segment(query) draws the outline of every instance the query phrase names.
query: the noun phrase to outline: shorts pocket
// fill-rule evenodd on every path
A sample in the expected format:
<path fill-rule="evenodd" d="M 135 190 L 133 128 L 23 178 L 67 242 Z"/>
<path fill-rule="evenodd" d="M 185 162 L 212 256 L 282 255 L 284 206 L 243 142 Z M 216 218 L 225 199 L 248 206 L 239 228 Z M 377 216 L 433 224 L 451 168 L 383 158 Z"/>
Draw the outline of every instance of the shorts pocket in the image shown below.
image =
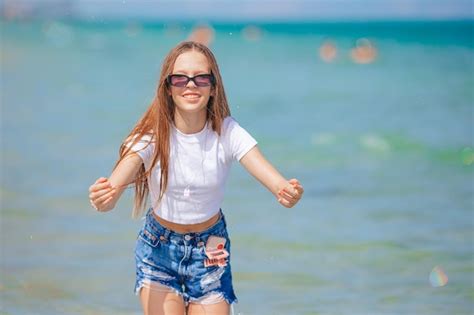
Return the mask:
<path fill-rule="evenodd" d="M 144 226 L 140 231 L 138 237 L 143 241 L 149 245 L 153 247 L 157 247 L 158 243 L 159 245 L 160 238 L 150 230 L 148 226 Z"/>

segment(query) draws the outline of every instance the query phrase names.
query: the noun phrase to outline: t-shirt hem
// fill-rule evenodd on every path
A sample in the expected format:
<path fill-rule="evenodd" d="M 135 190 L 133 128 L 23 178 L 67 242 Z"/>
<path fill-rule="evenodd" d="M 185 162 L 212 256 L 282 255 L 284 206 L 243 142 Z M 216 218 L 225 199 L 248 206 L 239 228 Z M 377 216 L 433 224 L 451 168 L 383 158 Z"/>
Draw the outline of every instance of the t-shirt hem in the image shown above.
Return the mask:
<path fill-rule="evenodd" d="M 204 222 L 208 220 L 218 213 L 221 208 L 219 206 L 217 210 L 217 211 L 211 213 L 211 215 L 206 216 L 203 218 L 198 219 L 188 220 L 181 218 L 177 220 L 178 219 L 173 219 L 163 215 L 162 214 L 157 212 L 159 211 L 153 210 L 156 215 L 165 220 L 173 223 L 180 224 L 198 224 Z"/>
<path fill-rule="evenodd" d="M 245 150 L 241 151 L 243 152 L 241 153 L 237 156 L 237 161 L 241 162 L 239 161 L 254 147 L 259 143 L 255 141 L 255 142 L 252 143 L 248 145 L 245 149 Z"/>

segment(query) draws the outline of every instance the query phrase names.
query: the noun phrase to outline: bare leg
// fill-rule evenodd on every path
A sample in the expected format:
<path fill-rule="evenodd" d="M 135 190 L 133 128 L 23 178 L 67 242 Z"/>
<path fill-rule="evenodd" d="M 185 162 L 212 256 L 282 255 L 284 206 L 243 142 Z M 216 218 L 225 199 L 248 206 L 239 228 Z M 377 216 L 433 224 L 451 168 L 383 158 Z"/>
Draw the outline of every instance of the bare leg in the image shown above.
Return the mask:
<path fill-rule="evenodd" d="M 226 315 L 230 314 L 230 308 L 229 304 L 225 301 L 221 301 L 221 302 L 214 304 L 202 304 L 190 303 L 188 307 L 188 315 Z"/>
<path fill-rule="evenodd" d="M 185 307 L 184 302 L 182 297 L 169 288 L 160 284 L 153 282 L 149 282 L 144 285 L 140 290 L 140 299 L 143 309 L 145 315 L 170 315 L 185 314 Z"/>

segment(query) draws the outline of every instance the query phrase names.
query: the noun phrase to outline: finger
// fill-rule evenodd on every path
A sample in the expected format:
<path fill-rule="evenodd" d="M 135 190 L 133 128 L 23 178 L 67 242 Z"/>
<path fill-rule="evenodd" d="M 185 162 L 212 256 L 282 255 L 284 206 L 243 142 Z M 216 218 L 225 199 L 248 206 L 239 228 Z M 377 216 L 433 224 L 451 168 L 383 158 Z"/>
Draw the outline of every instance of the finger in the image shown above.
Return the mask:
<path fill-rule="evenodd" d="M 94 183 L 94 185 L 97 184 L 102 183 L 107 181 L 108 179 L 104 177 L 101 177 L 97 179 Z"/>
<path fill-rule="evenodd" d="M 298 182 L 297 184 L 296 182 L 291 184 L 293 188 L 298 190 L 301 193 L 305 192 L 304 191 L 303 186 L 300 186 L 302 185 Z"/>
<path fill-rule="evenodd" d="M 278 200 L 279 203 L 288 208 L 290 208 L 294 205 L 292 203 L 287 200 L 280 197 Z"/>
<path fill-rule="evenodd" d="M 113 196 L 110 197 L 106 200 L 103 202 L 103 205 L 107 204 L 109 202 L 113 199 Z M 104 210 L 100 207 L 95 208 L 99 211 L 103 211 Z"/>
<path fill-rule="evenodd" d="M 113 189 L 104 195 L 100 197 L 95 200 L 94 199 L 94 203 L 100 205 L 104 203 L 109 197 L 113 197 L 114 196 L 116 191 L 115 188 Z"/>
<path fill-rule="evenodd" d="M 280 193 L 285 193 L 289 195 L 294 198 L 296 198 L 298 194 L 297 190 L 291 185 L 289 183 L 288 186 L 282 188 L 279 192 Z"/>
<path fill-rule="evenodd" d="M 282 190 L 285 192 L 295 198 L 297 198 L 297 197 L 299 194 L 298 190 L 295 189 L 297 188 L 292 187 L 290 188 L 286 187 Z"/>
<path fill-rule="evenodd" d="M 102 190 L 108 188 L 112 188 L 112 186 L 110 182 L 108 180 L 107 182 L 99 183 L 100 184 L 95 184 L 91 186 L 90 192 L 96 192 L 100 190 Z"/>
<path fill-rule="evenodd" d="M 104 182 L 102 183 L 96 183 L 92 184 L 89 188 L 89 192 L 95 192 L 99 190 L 108 187 L 106 186 L 112 186 L 107 184 L 110 184 L 110 182 Z"/>
<path fill-rule="evenodd" d="M 106 204 L 112 200 L 115 196 L 115 195 L 112 196 L 108 198 L 108 199 L 104 201 L 104 204 Z"/>
<path fill-rule="evenodd" d="M 99 177 L 94 183 L 93 185 L 96 184 L 102 183 L 108 181 L 108 178 L 104 177 Z"/>
<path fill-rule="evenodd" d="M 281 201 L 285 201 L 290 204 L 295 204 L 298 200 L 288 195 L 284 194 L 279 194 L 279 199 L 281 199 Z"/>
<path fill-rule="evenodd" d="M 304 190 L 302 186 L 300 185 L 294 185 L 293 187 L 298 193 L 298 194 L 302 195 L 304 192 Z"/>
<path fill-rule="evenodd" d="M 298 198 L 290 192 L 289 192 L 285 189 L 283 189 L 283 190 L 279 192 L 279 196 L 291 201 L 294 201 Z"/>
<path fill-rule="evenodd" d="M 296 184 L 300 185 L 300 183 L 297 179 L 293 178 L 294 179 L 290 179 L 288 182 L 292 184 Z"/>
<path fill-rule="evenodd" d="M 89 199 L 94 200 L 94 201 L 101 197 L 112 190 L 116 188 L 109 187 L 108 188 L 93 192 L 89 194 Z"/>
<path fill-rule="evenodd" d="M 89 199 L 95 202 L 96 202 L 105 195 L 109 193 L 114 189 L 112 188 L 108 188 L 110 189 L 102 190 L 101 191 L 96 193 L 92 193 L 89 195 Z"/>
<path fill-rule="evenodd" d="M 97 207 L 91 199 L 90 202 L 90 203 L 92 206 L 93 207 L 96 209 L 97 209 Z"/>
<path fill-rule="evenodd" d="M 302 186 L 300 182 L 296 179 L 291 179 L 288 181 L 292 186 L 292 187 L 296 188 L 297 187 L 302 188 Z"/>

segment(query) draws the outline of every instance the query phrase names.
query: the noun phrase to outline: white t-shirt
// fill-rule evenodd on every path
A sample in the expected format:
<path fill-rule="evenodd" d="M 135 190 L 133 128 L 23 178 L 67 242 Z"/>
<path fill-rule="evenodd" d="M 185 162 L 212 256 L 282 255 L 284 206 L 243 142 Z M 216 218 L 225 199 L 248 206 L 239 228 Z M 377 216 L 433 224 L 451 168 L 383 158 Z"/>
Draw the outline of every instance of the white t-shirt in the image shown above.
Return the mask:
<path fill-rule="evenodd" d="M 167 189 L 164 194 L 161 203 L 157 204 L 160 192 L 160 182 L 161 170 L 159 159 L 148 179 L 151 204 L 154 208 L 154 212 L 160 217 L 171 222 L 182 224 L 191 224 L 203 222 L 210 218 L 219 211 L 224 197 L 225 185 L 233 160 L 238 161 L 251 149 L 258 143 L 244 128 L 242 128 L 233 117 L 228 116 L 224 119 L 220 137 L 213 131 L 209 121 L 201 131 L 193 134 L 185 134 L 181 132 L 173 125 L 171 129 L 170 142 L 170 153 L 168 182 Z M 137 144 L 132 147 L 132 151 L 136 152 L 142 159 L 146 170 L 151 166 L 154 150 L 154 142 L 147 146 L 152 136 L 146 135 Z"/>

